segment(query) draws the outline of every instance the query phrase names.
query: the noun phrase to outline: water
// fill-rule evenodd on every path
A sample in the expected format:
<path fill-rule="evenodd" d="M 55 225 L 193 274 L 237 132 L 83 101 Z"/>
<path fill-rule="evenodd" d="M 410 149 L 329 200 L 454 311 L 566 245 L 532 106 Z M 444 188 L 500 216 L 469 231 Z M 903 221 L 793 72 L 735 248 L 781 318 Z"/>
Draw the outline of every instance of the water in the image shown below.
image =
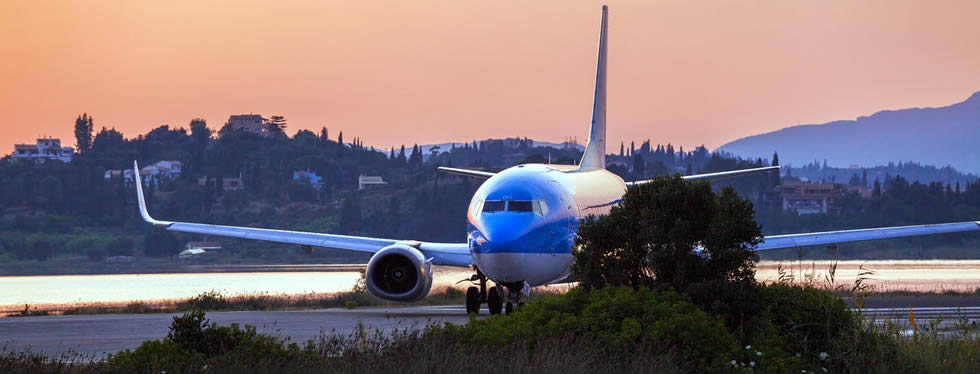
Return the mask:
<path fill-rule="evenodd" d="M 196 273 L 162 274 L 82 275 L 48 276 L 24 276 L 0 277 L 0 305 L 88 303 L 106 303 L 147 300 L 185 299 L 213 289 L 227 295 L 254 293 L 284 294 L 329 293 L 350 290 L 360 275 L 356 272 L 266 272 L 262 273 Z"/>
<path fill-rule="evenodd" d="M 279 294 L 329 293 L 351 290 L 359 276 L 359 272 L 341 271 L 322 272 L 308 271 L 284 271 L 280 272 L 238 272 L 159 274 L 34 276 L 0 277 L 0 311 L 14 306 L 79 303 L 116 303 L 137 300 L 151 301 L 155 300 L 184 299 L 213 290 L 229 295 L 264 293 Z M 838 265 L 835 283 L 848 286 L 852 284 L 861 268 L 876 271 L 866 283 L 873 285 L 877 291 L 903 290 L 940 292 L 950 290 L 971 292 L 980 286 L 980 260 L 946 260 L 904 261 L 841 261 Z M 469 283 L 455 284 L 461 279 L 468 278 L 471 272 L 464 268 L 436 267 L 433 289 L 452 285 L 465 288 Z M 826 261 L 802 262 L 803 273 L 811 273 L 822 283 L 830 263 Z M 770 282 L 778 278 L 777 263 L 766 261 L 758 264 L 757 279 Z M 781 262 L 782 267 L 799 275 L 801 264 L 797 262 Z"/>

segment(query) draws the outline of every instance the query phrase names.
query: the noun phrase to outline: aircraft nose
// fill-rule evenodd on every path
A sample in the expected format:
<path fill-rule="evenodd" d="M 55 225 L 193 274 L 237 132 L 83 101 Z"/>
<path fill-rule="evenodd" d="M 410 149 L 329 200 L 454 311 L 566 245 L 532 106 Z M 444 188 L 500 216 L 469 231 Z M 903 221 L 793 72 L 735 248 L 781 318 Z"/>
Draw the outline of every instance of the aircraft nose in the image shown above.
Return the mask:
<path fill-rule="evenodd" d="M 516 241 L 526 234 L 529 230 L 533 228 L 535 221 L 533 214 L 508 214 L 504 213 L 482 218 L 482 234 L 487 241 L 502 245 Z"/>

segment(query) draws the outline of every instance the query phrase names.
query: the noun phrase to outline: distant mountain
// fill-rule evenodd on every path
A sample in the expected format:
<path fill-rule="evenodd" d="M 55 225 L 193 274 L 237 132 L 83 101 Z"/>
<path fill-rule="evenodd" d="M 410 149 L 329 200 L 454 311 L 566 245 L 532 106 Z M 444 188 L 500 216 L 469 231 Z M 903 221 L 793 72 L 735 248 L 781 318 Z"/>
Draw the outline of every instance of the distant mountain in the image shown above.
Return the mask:
<path fill-rule="evenodd" d="M 720 147 L 719 151 L 729 152 L 745 158 L 771 158 L 774 152 L 778 152 L 780 163 L 801 166 L 807 163 L 826 160 L 828 165 L 842 167 L 853 165 L 867 167 L 901 161 L 915 161 L 927 165 L 950 166 L 966 172 L 980 173 L 980 92 L 976 92 L 963 102 L 940 108 L 916 108 L 879 112 L 867 117 L 862 117 L 849 121 L 837 121 L 819 125 L 801 125 L 736 140 Z"/>

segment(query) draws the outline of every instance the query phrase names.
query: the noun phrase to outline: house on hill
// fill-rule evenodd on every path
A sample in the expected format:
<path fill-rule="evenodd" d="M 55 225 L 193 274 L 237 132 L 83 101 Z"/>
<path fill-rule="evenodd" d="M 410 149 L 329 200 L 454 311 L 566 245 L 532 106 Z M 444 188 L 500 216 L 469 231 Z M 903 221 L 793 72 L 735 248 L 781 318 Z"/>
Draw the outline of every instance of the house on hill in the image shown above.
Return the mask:
<path fill-rule="evenodd" d="M 36 140 L 36 144 L 16 144 L 14 152 L 10 156 L 15 159 L 31 159 L 38 163 L 42 163 L 48 160 L 55 160 L 70 163 L 74 155 L 74 149 L 71 147 L 62 147 L 60 139 L 48 138 L 40 138 Z"/>
<path fill-rule="evenodd" d="M 840 209 L 833 205 L 835 199 L 841 196 L 843 192 L 843 185 L 831 183 L 783 182 L 780 189 L 783 211 L 795 211 L 799 214 L 825 214 L 837 212 Z"/>
<path fill-rule="evenodd" d="M 243 180 L 241 172 L 238 177 L 221 177 L 222 185 L 222 189 L 225 191 L 229 191 L 244 190 L 244 185 Z M 209 183 L 217 183 L 218 177 L 203 176 L 198 178 L 198 184 L 202 186 L 206 185 Z"/>
<path fill-rule="evenodd" d="M 258 134 L 264 136 L 268 136 L 268 134 L 266 126 L 267 120 L 260 115 L 256 114 L 250 114 L 244 115 L 231 115 L 227 123 L 228 126 L 233 130 L 240 130 Z"/>
<path fill-rule="evenodd" d="M 381 176 L 372 176 L 360 175 L 358 179 L 358 184 L 359 190 L 364 190 L 365 186 L 378 185 L 383 185 L 388 183 L 384 181 Z"/>

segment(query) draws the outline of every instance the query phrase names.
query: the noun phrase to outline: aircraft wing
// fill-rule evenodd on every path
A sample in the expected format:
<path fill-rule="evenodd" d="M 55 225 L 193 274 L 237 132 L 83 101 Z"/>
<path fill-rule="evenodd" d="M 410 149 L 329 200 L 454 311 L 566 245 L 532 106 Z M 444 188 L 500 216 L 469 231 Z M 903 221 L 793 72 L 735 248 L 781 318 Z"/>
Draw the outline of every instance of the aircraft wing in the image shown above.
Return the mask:
<path fill-rule="evenodd" d="M 711 173 L 691 175 L 680 177 L 684 180 L 692 181 L 703 180 L 711 180 L 732 177 L 751 174 L 770 172 L 779 170 L 781 166 L 773 166 L 757 168 L 745 169 Z M 645 180 L 641 181 L 627 182 L 626 184 L 631 186 L 648 183 L 652 180 Z"/>
<path fill-rule="evenodd" d="M 460 175 L 473 177 L 486 179 L 492 177 L 497 173 L 489 172 L 457 168 L 443 167 L 438 167 L 437 170 L 443 172 Z"/>
<path fill-rule="evenodd" d="M 766 250 L 813 245 L 831 244 L 867 240 L 938 234 L 980 230 L 980 221 L 975 222 L 968 222 L 891 227 L 836 231 L 767 236 L 763 238 L 763 242 L 758 245 L 756 250 Z"/>
<path fill-rule="evenodd" d="M 361 252 L 374 253 L 390 245 L 398 243 L 414 247 L 420 250 L 427 258 L 431 258 L 433 264 L 442 265 L 467 267 L 472 264 L 472 257 L 467 243 L 433 243 L 413 241 L 305 232 L 205 224 L 163 221 L 157 220 L 150 216 L 146 206 L 138 164 L 134 161 L 135 172 L 139 206 L 142 217 L 145 221 L 155 226 L 171 231 L 259 240 L 308 246 L 342 249 Z"/>

